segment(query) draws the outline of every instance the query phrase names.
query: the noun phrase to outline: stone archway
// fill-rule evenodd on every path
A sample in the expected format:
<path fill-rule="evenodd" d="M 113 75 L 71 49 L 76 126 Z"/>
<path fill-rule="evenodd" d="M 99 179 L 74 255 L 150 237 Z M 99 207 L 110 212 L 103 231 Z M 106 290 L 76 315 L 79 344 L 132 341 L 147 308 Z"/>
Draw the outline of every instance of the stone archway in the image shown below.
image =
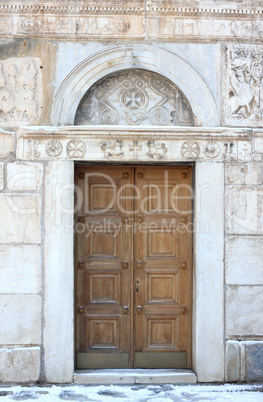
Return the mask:
<path fill-rule="evenodd" d="M 209 222 L 209 234 L 196 232 L 194 240 L 194 257 L 195 263 L 193 297 L 193 368 L 197 374 L 199 381 L 221 381 L 224 376 L 223 325 L 223 209 L 224 161 L 221 154 L 217 157 L 208 158 L 203 151 L 205 142 L 213 136 L 216 142 L 222 133 L 219 129 L 199 128 L 203 127 L 216 127 L 221 123 L 215 100 L 207 84 L 194 68 L 181 58 L 170 52 L 156 47 L 144 45 L 131 45 L 110 48 L 83 61 L 68 75 L 61 85 L 55 97 L 52 114 L 52 125 L 56 127 L 48 128 L 46 133 L 20 133 L 18 147 L 20 156 L 27 158 L 26 145 L 31 135 L 36 139 L 44 135 L 42 143 L 39 139 L 40 155 L 45 154 L 44 159 L 57 159 L 49 161 L 47 173 L 52 172 L 52 186 L 59 185 L 74 186 L 74 161 L 102 162 L 107 155 L 103 151 L 102 142 L 112 137 L 112 132 L 116 132 L 116 140 L 123 140 L 125 156 L 124 160 L 129 163 L 135 162 L 134 156 L 129 145 L 131 138 L 135 141 L 141 140 L 141 155 L 137 155 L 136 160 L 143 162 L 149 160 L 149 154 L 146 150 L 148 140 L 158 141 L 160 134 L 170 145 L 166 158 L 172 162 L 189 161 L 195 162 L 195 186 L 196 204 L 195 222 Z M 141 125 L 135 128 L 130 124 L 125 127 L 119 124 L 74 126 L 76 113 L 80 104 L 88 90 L 105 77 L 125 71 L 134 71 L 138 69 L 160 75 L 170 82 L 186 100 L 193 117 L 192 124 L 186 124 L 182 127 L 178 124 L 172 124 L 162 133 L 166 125 L 156 125 L 149 130 Z M 73 313 L 72 309 L 73 299 L 73 239 L 72 232 L 68 231 L 68 218 L 73 219 L 73 193 L 69 199 L 66 195 L 65 200 L 68 210 L 63 214 L 55 208 L 51 215 L 47 213 L 46 222 L 46 287 L 45 330 L 44 334 L 46 374 L 49 381 L 67 382 L 72 380 L 74 344 L 73 339 Z M 69 297 L 67 308 L 60 303 L 63 314 L 59 322 L 50 307 L 57 301 L 58 288 L 64 295 L 66 287 Z M 61 242 L 62 237 L 67 245 L 62 266 L 58 262 L 58 255 L 50 245 Z M 81 155 L 69 152 L 69 143 L 82 143 L 84 150 Z M 58 152 L 48 153 L 49 148 L 43 145 L 48 141 L 61 145 Z M 55 327 L 59 328 L 62 323 L 66 327 L 62 338 L 53 336 Z M 191 149 L 196 146 L 199 152 L 181 153 L 185 140 Z M 209 187 L 210 195 L 207 200 L 203 200 L 203 189 Z M 54 220 L 53 212 L 58 213 L 62 220 L 58 226 Z M 215 254 L 212 246 L 217 240 L 220 232 L 220 243 Z M 219 205 L 217 219 L 214 218 L 214 205 Z M 68 275 L 66 280 L 60 281 L 65 274 L 65 268 Z M 218 313 L 216 321 L 214 317 L 215 305 Z M 215 362 L 213 369 L 209 366 L 211 359 Z M 210 289 L 219 288 L 212 296 Z M 209 277 L 203 267 L 208 267 L 210 273 Z M 55 273 L 57 288 L 53 288 Z M 206 324 L 210 319 L 209 331 Z M 50 197 L 46 191 L 47 203 Z M 73 127 L 57 127 L 67 125 Z M 115 157 L 111 155 L 113 162 Z"/>
<path fill-rule="evenodd" d="M 215 127 L 220 125 L 220 119 L 219 114 L 215 100 L 207 84 L 197 71 L 184 60 L 178 56 L 168 51 L 157 47 L 138 44 L 135 45 L 111 47 L 88 58 L 74 68 L 71 72 L 65 79 L 58 90 L 54 100 L 52 116 L 52 125 L 73 125 L 77 109 L 83 97 L 89 88 L 102 78 L 108 75 L 119 71 L 131 69 L 141 69 L 151 71 L 159 74 L 171 81 L 185 96 L 188 100 L 193 112 L 196 122 L 196 126 L 210 126 Z"/>

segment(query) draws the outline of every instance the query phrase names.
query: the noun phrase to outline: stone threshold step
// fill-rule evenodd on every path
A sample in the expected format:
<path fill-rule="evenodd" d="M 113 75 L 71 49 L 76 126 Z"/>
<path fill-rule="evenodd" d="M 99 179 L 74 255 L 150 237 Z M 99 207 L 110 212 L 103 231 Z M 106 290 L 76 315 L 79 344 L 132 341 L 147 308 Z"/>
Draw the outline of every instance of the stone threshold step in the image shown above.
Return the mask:
<path fill-rule="evenodd" d="M 74 373 L 74 383 L 77 384 L 96 385 L 94 384 L 106 385 L 113 384 L 111 385 L 124 384 L 195 384 L 197 381 L 197 376 L 192 370 L 186 369 L 111 369 L 106 369 L 102 370 L 79 370 Z"/>

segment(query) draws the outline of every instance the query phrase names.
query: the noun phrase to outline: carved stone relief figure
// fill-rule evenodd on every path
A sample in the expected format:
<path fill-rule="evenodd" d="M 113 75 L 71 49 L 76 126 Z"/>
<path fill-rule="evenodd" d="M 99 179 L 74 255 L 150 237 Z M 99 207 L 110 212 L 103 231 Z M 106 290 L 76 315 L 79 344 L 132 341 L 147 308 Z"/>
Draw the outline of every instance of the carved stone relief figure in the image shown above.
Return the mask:
<path fill-rule="evenodd" d="M 75 119 L 75 125 L 141 125 L 194 126 L 194 117 L 189 102 L 180 90 L 172 83 L 167 79 L 160 75 L 149 71 L 134 69 L 121 72 L 110 75 L 93 85 L 87 92 L 83 98 L 78 108 Z"/>
<path fill-rule="evenodd" d="M 0 63 L 0 123 L 7 125 L 21 122 L 26 124 L 35 122 L 40 117 L 41 85 L 41 75 L 39 70 L 40 64 L 39 59 L 29 58 L 9 59 Z"/>
<path fill-rule="evenodd" d="M 150 159 L 165 159 L 165 155 L 167 152 L 168 151 L 166 146 L 165 143 L 161 143 L 160 145 L 156 145 L 155 140 L 149 140 L 147 143 L 149 150 L 146 154 Z"/>
<path fill-rule="evenodd" d="M 244 126 L 257 126 L 263 122 L 263 46 L 251 45 L 232 45 L 227 48 L 227 59 L 225 83 L 226 83 L 227 90 L 224 101 L 225 106 L 224 111 L 224 119 L 226 124 Z"/>
<path fill-rule="evenodd" d="M 124 156 L 124 152 L 122 151 L 123 145 L 123 141 L 121 140 L 109 140 L 102 143 L 101 148 L 104 153 L 105 158 L 121 158 Z"/>

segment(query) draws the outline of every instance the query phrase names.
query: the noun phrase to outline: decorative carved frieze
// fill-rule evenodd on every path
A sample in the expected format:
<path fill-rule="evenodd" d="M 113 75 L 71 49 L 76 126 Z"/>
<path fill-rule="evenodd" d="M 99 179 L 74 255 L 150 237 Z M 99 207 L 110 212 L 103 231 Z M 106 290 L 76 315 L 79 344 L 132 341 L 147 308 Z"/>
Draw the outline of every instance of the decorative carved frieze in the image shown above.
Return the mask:
<path fill-rule="evenodd" d="M 42 83 L 41 79 L 40 60 L 36 58 L 22 58 L 20 59 L 9 59 L 0 62 L 0 124 L 7 126 L 12 126 L 22 124 L 29 124 L 36 123 L 40 116 L 41 108 Z"/>
<path fill-rule="evenodd" d="M 91 87 L 82 100 L 77 111 L 75 121 L 76 125 L 151 125 L 161 125 L 192 126 L 194 122 L 193 114 L 190 105 L 186 98 L 178 88 L 167 79 L 156 73 L 136 69 L 108 76 Z"/>
<path fill-rule="evenodd" d="M 225 69 L 224 92 L 224 124 L 234 126 L 246 126 L 251 127 L 262 126 L 263 122 L 263 46 L 257 45 L 230 45 L 226 47 L 226 62 Z"/>
<path fill-rule="evenodd" d="M 166 161 L 176 162 L 187 161 L 194 161 L 239 162 L 260 161 L 262 155 L 253 153 L 252 147 L 254 134 L 251 130 L 233 129 L 185 128 L 168 128 L 158 127 L 149 128 L 137 127 L 136 130 L 129 127 L 125 128 L 117 127 L 102 128 L 102 126 L 86 127 L 52 127 L 52 129 L 44 128 L 21 128 L 18 135 L 17 156 L 20 159 L 32 160 L 37 159 L 69 159 L 91 161 L 140 161 L 145 162 L 153 160 L 157 162 Z"/>
<path fill-rule="evenodd" d="M 259 40 L 263 38 L 263 2 L 243 1 L 245 2 L 235 1 L 222 2 L 209 0 L 205 2 L 201 1 L 173 0 L 168 1 L 158 0 L 134 0 L 130 2 L 125 0 L 106 0 L 90 1 L 86 3 L 69 0 L 46 1 L 42 3 L 30 1 L 19 2 L 19 4 L 6 0 L 0 7 L 0 32 L 8 36 L 42 36 L 56 38 L 65 37 L 90 38 L 109 38 L 113 37 L 144 38 L 143 37 L 164 39 L 185 38 L 190 40 L 201 39 L 228 39 L 237 38 Z"/>

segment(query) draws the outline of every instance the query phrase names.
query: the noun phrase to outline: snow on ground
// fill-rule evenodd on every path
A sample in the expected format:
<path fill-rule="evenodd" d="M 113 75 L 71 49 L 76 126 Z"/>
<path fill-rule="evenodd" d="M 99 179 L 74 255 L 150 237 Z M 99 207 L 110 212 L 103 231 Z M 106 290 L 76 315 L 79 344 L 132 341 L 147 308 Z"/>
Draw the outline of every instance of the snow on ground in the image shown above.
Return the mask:
<path fill-rule="evenodd" d="M 74 401 L 91 401 L 120 402 L 132 401 L 145 402 L 152 401 L 156 402 L 193 401 L 214 401 L 218 402 L 223 401 L 258 402 L 263 401 L 263 384 L 253 385 L 232 385 L 228 384 L 222 385 L 172 385 L 169 384 L 165 385 L 137 385 L 127 386 L 123 385 L 95 386 L 82 386 L 78 385 L 60 386 L 55 385 L 51 386 L 34 386 L 26 387 L 22 386 L 8 387 L 0 387 L 0 401 L 6 402 L 17 401 L 55 402 Z"/>

